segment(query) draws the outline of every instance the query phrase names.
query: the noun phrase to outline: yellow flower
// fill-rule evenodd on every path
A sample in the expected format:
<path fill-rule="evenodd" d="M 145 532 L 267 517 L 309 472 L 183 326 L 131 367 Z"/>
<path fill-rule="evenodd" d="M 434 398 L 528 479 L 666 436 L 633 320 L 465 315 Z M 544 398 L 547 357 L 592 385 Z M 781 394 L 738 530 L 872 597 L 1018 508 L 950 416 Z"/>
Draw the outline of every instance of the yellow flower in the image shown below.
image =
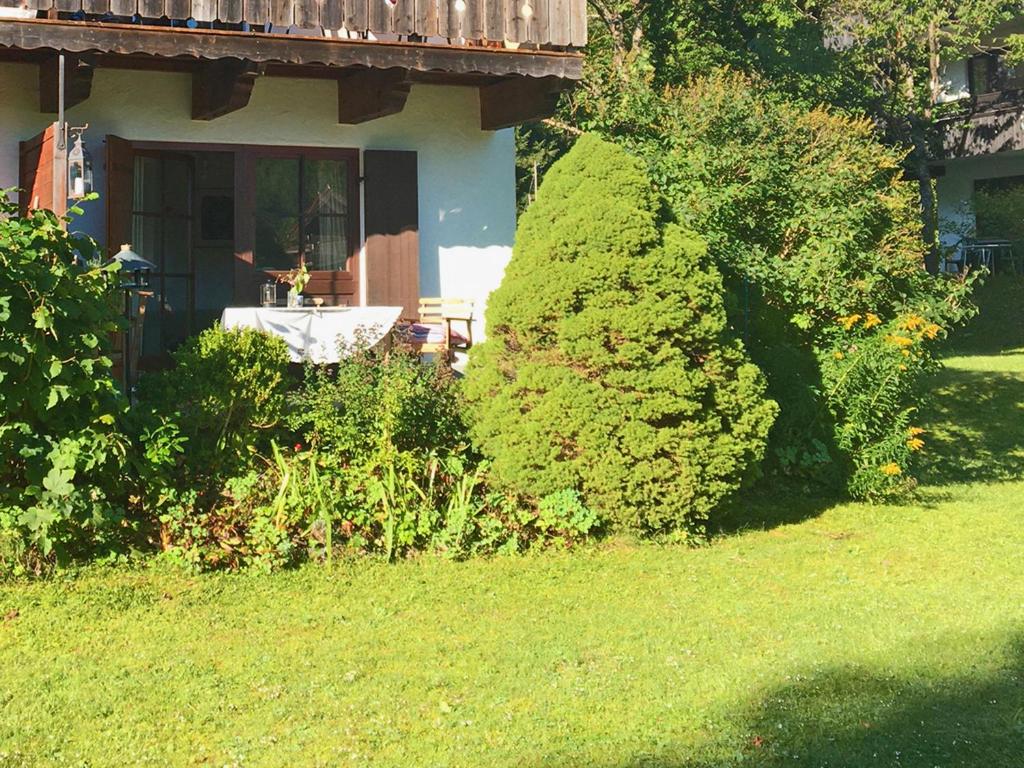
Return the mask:
<path fill-rule="evenodd" d="M 925 433 L 925 429 L 918 427 L 911 427 L 907 430 L 907 434 L 911 437 L 915 437 Z"/>
<path fill-rule="evenodd" d="M 837 320 L 843 326 L 845 330 L 849 331 L 861 319 L 861 315 L 857 314 L 853 314 L 848 316 L 841 317 Z"/>
<path fill-rule="evenodd" d="M 900 364 L 899 369 L 901 371 L 907 371 L 908 369 L 908 367 L 904 364 Z"/>
<path fill-rule="evenodd" d="M 901 351 L 902 355 L 906 357 L 909 357 L 910 353 L 908 350 L 904 349 L 902 350 Z"/>
<path fill-rule="evenodd" d="M 913 345 L 914 340 L 906 336 L 890 334 L 885 337 L 886 341 L 900 347 L 908 347 Z"/>
<path fill-rule="evenodd" d="M 887 464 L 880 467 L 880 471 L 887 476 L 894 476 L 902 474 L 902 470 L 899 465 L 893 462 Z"/>
<path fill-rule="evenodd" d="M 942 329 L 939 325 L 932 323 L 924 328 L 922 332 L 924 336 L 930 339 L 934 339 L 938 336 Z"/>
<path fill-rule="evenodd" d="M 864 328 L 869 329 L 878 325 L 881 324 L 881 320 L 877 314 L 871 313 L 867 313 L 864 320 Z"/>
<path fill-rule="evenodd" d="M 904 319 L 903 323 L 903 327 L 912 331 L 918 329 L 926 324 L 926 320 L 921 316 L 914 314 Z"/>
<path fill-rule="evenodd" d="M 841 351 L 835 351 L 834 354 L 834 358 L 837 360 L 843 360 L 845 356 L 843 352 Z"/>
<path fill-rule="evenodd" d="M 915 451 L 919 450 L 924 447 L 925 443 L 921 438 L 917 437 L 912 437 L 906 441 L 906 445 L 911 451 Z"/>

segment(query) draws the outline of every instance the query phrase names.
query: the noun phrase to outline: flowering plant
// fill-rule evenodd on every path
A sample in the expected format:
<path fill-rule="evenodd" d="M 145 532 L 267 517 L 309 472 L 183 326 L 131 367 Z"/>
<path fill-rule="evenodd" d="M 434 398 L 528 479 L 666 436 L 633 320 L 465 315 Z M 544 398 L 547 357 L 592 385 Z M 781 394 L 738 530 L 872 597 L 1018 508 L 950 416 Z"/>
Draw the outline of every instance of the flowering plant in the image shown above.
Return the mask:
<path fill-rule="evenodd" d="M 306 267 L 305 263 L 301 262 L 298 268 L 289 271 L 278 276 L 278 282 L 287 284 L 293 287 L 295 292 L 301 294 L 310 281 L 310 274 Z"/>

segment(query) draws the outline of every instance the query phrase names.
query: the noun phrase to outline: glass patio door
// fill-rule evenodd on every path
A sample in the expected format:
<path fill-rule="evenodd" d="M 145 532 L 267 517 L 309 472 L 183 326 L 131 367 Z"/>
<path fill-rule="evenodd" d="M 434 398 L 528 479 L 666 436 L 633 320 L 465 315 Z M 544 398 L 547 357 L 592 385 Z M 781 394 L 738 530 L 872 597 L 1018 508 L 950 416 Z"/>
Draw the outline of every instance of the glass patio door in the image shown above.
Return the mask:
<path fill-rule="evenodd" d="M 147 308 L 142 353 L 145 358 L 158 358 L 173 350 L 193 332 L 195 309 L 195 266 L 192 249 L 193 237 L 193 193 L 194 161 L 190 156 L 168 152 L 136 152 L 134 159 L 133 199 L 131 217 L 132 244 L 135 251 L 157 266 L 149 281 L 154 294 Z"/>

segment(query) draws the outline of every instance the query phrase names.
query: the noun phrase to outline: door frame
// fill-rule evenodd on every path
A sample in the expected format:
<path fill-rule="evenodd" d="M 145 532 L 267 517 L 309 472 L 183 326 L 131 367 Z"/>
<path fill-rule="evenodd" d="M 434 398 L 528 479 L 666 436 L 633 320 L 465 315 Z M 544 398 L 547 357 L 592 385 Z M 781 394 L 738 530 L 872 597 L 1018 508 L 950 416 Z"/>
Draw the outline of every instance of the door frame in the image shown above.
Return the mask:
<path fill-rule="evenodd" d="M 361 304 L 360 256 L 362 248 L 361 151 L 357 148 L 343 148 L 306 146 L 134 140 L 126 139 L 133 151 L 225 152 L 234 154 L 234 195 L 235 215 L 234 248 L 235 268 L 233 291 L 233 305 L 256 305 L 258 283 L 275 278 L 282 272 L 254 269 L 253 225 L 255 181 L 254 176 L 255 158 L 262 156 L 294 157 L 301 156 L 325 159 L 340 159 L 349 162 L 348 179 L 349 214 L 346 218 L 349 256 L 349 271 L 311 271 L 307 293 L 327 298 L 329 304 L 343 297 L 355 305 Z"/>

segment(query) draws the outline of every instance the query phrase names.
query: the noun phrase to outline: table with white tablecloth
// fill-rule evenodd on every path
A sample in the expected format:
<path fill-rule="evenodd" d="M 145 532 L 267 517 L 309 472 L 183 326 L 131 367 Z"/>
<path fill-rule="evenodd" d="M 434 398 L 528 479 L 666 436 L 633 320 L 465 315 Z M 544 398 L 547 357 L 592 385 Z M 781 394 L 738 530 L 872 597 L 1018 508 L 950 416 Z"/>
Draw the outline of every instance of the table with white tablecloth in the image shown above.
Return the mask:
<path fill-rule="evenodd" d="M 343 351 L 357 346 L 372 347 L 384 340 L 401 316 L 403 308 L 387 306 L 366 306 L 362 307 L 229 307 L 222 312 L 221 322 L 222 328 L 253 328 L 282 338 L 288 346 L 292 362 L 311 361 L 318 364 L 338 363 Z"/>

